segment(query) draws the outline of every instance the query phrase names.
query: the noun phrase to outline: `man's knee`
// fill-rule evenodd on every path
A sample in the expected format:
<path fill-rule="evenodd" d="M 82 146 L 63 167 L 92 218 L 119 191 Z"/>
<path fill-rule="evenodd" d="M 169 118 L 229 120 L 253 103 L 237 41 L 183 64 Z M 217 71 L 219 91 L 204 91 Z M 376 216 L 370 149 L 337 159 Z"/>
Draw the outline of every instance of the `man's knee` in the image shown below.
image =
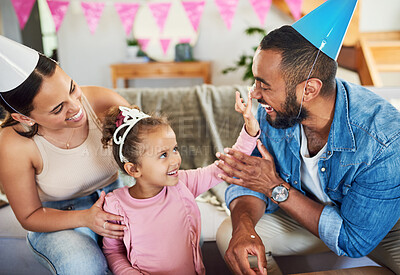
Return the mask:
<path fill-rule="evenodd" d="M 219 251 L 223 257 L 229 245 L 230 240 L 232 235 L 232 227 L 231 218 L 229 217 L 222 222 L 217 231 L 216 236 L 216 241 Z"/>

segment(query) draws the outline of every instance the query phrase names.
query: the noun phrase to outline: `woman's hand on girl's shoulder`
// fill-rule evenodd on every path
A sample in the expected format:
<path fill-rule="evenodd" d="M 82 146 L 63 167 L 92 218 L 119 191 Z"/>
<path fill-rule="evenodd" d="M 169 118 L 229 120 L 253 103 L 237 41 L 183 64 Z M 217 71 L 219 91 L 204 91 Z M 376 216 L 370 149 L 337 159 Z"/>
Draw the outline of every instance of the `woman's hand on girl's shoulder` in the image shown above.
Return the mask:
<path fill-rule="evenodd" d="M 86 214 L 85 222 L 85 226 L 89 227 L 91 230 L 104 237 L 116 239 L 122 239 L 124 235 L 124 231 L 126 228 L 126 226 L 118 223 L 123 221 L 123 217 L 118 215 L 106 212 L 102 209 L 105 201 L 105 197 L 106 195 L 104 191 L 102 191 L 98 200 L 94 203 L 92 207 L 86 210 L 84 210 Z"/>
<path fill-rule="evenodd" d="M 105 114 L 110 107 L 115 106 L 130 106 L 130 104 L 120 95 L 113 90 L 107 88 L 95 86 L 82 86 L 81 88 L 83 92 L 90 104 L 99 119 L 103 121 Z"/>

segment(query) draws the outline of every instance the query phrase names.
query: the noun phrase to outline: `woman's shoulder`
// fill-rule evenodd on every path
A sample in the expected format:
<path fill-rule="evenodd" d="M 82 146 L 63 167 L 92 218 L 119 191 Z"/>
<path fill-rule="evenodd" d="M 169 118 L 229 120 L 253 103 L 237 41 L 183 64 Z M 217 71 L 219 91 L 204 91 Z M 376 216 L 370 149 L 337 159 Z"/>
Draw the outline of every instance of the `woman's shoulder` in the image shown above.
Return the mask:
<path fill-rule="evenodd" d="M 102 120 L 106 111 L 113 106 L 129 106 L 129 103 L 120 95 L 114 91 L 110 89 L 102 87 L 96 86 L 82 86 L 81 88 L 84 94 L 96 115 Z"/>
<path fill-rule="evenodd" d="M 0 131 L 0 157 L 1 159 L 5 158 L 11 162 L 17 161 L 20 162 L 24 161 L 29 161 L 33 163 L 37 161 L 40 156 L 37 147 L 32 138 L 24 137 L 17 133 L 11 125 L 10 127 L 2 128 Z"/>
<path fill-rule="evenodd" d="M 24 137 L 17 133 L 15 128 L 13 128 L 17 126 L 8 126 L 10 127 L 1 128 L 0 133 L 0 146 L 2 147 L 15 146 L 15 145 L 22 146 L 28 146 L 31 144 L 33 144 L 33 140 L 30 138 Z"/>

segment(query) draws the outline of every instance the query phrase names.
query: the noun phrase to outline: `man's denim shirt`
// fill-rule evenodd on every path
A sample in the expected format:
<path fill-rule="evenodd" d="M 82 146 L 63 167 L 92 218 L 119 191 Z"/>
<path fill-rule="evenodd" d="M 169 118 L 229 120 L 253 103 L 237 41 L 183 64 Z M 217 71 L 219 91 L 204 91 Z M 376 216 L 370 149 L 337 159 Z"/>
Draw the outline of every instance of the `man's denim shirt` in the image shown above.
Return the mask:
<path fill-rule="evenodd" d="M 336 79 L 337 91 L 334 116 L 327 143 L 327 148 L 318 163 L 320 181 L 325 192 L 333 202 L 333 205 L 326 205 L 323 210 L 319 222 L 319 234 L 322 241 L 333 251 L 338 255 L 345 255 L 351 257 L 359 257 L 369 254 L 387 234 L 400 217 L 400 113 L 388 102 L 365 88 Z M 258 106 L 257 116 L 262 131 L 260 139 L 275 159 L 276 169 L 280 176 L 293 187 L 304 193 L 301 185 L 300 170 L 300 129 L 299 125 L 286 129 L 275 129 L 268 124 L 264 108 Z M 247 195 L 255 196 L 263 200 L 266 204 L 266 213 L 272 213 L 279 207 L 264 195 L 236 185 L 230 185 L 225 193 L 227 206 L 237 197 Z M 256 147 L 252 155 L 261 156 Z"/>

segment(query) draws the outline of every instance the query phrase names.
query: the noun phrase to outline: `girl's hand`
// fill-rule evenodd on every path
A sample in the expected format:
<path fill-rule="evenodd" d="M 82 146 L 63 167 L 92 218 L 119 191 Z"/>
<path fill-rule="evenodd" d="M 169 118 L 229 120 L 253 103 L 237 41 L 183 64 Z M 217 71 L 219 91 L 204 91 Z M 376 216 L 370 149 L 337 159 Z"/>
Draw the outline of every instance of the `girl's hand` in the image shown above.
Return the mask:
<path fill-rule="evenodd" d="M 96 202 L 91 208 L 87 210 L 86 223 L 89 228 L 96 233 L 104 237 L 116 239 L 121 239 L 124 235 L 124 230 L 127 226 L 114 223 L 115 222 L 123 221 L 123 217 L 109 213 L 108 213 L 103 210 L 103 206 L 106 194 L 102 190 L 100 197 Z"/>
<path fill-rule="evenodd" d="M 255 137 L 258 133 L 260 129 L 258 121 L 255 118 L 251 111 L 252 105 L 252 100 L 250 95 L 250 91 L 249 90 L 247 106 L 245 105 L 243 100 L 240 96 L 240 92 L 236 91 L 236 97 L 235 110 L 243 115 L 243 117 L 245 121 L 245 128 L 248 134 L 251 136 Z"/>

